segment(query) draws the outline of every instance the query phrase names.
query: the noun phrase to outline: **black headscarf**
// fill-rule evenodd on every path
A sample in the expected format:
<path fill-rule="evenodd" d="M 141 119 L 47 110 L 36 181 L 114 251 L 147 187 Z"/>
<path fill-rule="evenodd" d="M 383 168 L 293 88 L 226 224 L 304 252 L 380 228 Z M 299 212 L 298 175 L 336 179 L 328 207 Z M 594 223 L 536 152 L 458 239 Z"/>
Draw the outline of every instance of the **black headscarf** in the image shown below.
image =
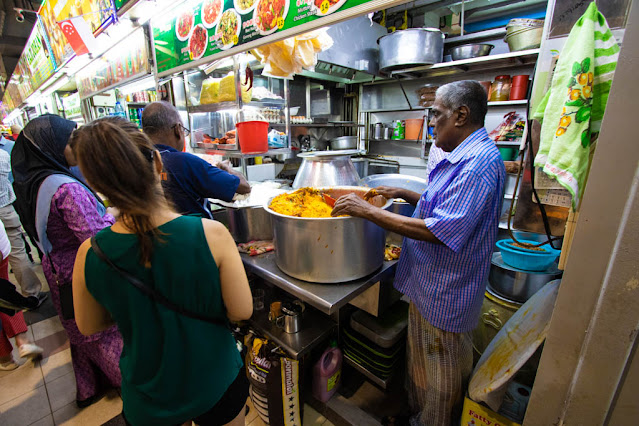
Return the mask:
<path fill-rule="evenodd" d="M 51 114 L 46 114 L 31 120 L 20 133 L 12 151 L 11 160 L 14 181 L 13 185 L 16 196 L 14 206 L 20 217 L 24 228 L 31 237 L 38 240 L 35 224 L 38 191 L 43 181 L 52 174 L 62 174 L 77 180 L 77 178 L 70 170 L 64 155 L 65 148 L 73 131 L 76 127 L 76 123 Z"/>

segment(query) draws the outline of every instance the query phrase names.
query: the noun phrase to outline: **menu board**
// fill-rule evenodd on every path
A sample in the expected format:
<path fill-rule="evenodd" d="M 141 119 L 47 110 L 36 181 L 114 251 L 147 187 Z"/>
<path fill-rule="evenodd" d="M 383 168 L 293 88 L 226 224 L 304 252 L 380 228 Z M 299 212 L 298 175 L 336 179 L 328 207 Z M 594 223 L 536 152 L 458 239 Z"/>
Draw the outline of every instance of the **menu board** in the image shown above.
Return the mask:
<path fill-rule="evenodd" d="M 225 50 L 316 20 L 336 12 L 341 11 L 366 3 L 372 0 L 205 0 L 198 2 L 187 2 L 166 15 L 151 22 L 152 26 L 158 74 Z"/>
<path fill-rule="evenodd" d="M 94 61 L 76 74 L 76 82 L 79 94 L 83 99 L 101 91 L 150 72 L 148 50 L 143 27 L 139 29 L 107 51 L 104 55 Z"/>
<path fill-rule="evenodd" d="M 28 73 L 32 88 L 39 88 L 46 79 L 53 74 L 55 70 L 55 61 L 51 54 L 45 41 L 44 31 L 40 24 L 36 24 L 25 46 L 25 48 L 21 56 L 21 60 L 25 59 L 23 63 L 28 69 Z"/>
<path fill-rule="evenodd" d="M 74 53 L 72 49 L 59 27 L 57 22 L 65 20 L 71 17 L 82 16 L 94 32 L 106 22 L 112 19 L 114 11 L 114 6 L 111 0 L 45 0 L 39 11 L 39 15 L 45 28 L 53 55 L 57 66 L 63 65 Z"/>

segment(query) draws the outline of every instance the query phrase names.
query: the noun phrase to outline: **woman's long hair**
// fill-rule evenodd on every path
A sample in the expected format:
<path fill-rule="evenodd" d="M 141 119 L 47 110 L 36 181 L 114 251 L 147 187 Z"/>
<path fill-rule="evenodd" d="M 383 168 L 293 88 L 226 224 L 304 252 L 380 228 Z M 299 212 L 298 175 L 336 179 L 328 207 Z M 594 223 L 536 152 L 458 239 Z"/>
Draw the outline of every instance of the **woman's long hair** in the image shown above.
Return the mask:
<path fill-rule="evenodd" d="M 124 225 L 137 235 L 140 246 L 140 260 L 143 265 L 150 265 L 153 247 L 153 239 L 160 234 L 151 219 L 151 212 L 168 208 L 155 168 L 154 157 L 159 155 L 146 135 L 141 132 L 135 125 L 119 117 L 113 117 L 97 120 L 74 131 L 71 137 L 70 143 L 83 174 L 94 189 L 105 196 L 111 205 L 118 208 Z"/>

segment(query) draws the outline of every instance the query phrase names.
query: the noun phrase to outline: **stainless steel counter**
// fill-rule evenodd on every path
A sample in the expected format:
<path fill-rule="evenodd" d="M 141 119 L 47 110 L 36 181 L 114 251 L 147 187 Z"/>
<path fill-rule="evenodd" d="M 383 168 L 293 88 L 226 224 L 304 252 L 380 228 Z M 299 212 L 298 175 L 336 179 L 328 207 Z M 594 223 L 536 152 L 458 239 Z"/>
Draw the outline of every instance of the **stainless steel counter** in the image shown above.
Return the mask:
<path fill-rule="evenodd" d="M 296 279 L 287 275 L 278 268 L 275 262 L 275 253 L 273 252 L 251 257 L 247 254 L 240 254 L 247 271 L 252 273 L 316 308 L 322 312 L 330 315 L 336 312 L 350 301 L 379 281 L 390 278 L 394 275 L 397 261 L 385 261 L 382 266 L 374 273 L 361 279 L 338 284 L 324 284 L 312 283 Z"/>

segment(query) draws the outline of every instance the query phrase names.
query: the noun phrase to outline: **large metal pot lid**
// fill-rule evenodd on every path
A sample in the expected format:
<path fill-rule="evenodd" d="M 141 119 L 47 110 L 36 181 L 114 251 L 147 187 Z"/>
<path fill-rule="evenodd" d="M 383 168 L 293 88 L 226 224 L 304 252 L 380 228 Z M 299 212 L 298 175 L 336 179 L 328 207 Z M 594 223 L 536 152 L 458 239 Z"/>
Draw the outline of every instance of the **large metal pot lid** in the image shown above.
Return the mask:
<path fill-rule="evenodd" d="M 359 182 L 360 186 L 364 186 L 374 188 L 380 186 L 390 186 L 405 189 L 422 194 L 428 185 L 426 180 L 412 175 L 394 174 L 375 174 L 362 178 Z"/>
<path fill-rule="evenodd" d="M 387 37 L 400 33 L 411 31 L 420 31 L 437 32 L 441 33 L 442 37 L 444 34 L 440 29 L 431 27 L 428 27 L 424 28 L 409 28 L 402 30 L 397 30 L 393 32 L 380 37 L 376 40 L 379 45 L 379 41 L 383 38 Z"/>
<path fill-rule="evenodd" d="M 357 155 L 361 152 L 355 149 L 350 150 L 346 150 L 324 151 L 317 151 L 309 152 L 298 154 L 298 156 L 304 159 L 313 160 L 319 160 L 330 159 L 330 157 L 337 157 Z"/>

